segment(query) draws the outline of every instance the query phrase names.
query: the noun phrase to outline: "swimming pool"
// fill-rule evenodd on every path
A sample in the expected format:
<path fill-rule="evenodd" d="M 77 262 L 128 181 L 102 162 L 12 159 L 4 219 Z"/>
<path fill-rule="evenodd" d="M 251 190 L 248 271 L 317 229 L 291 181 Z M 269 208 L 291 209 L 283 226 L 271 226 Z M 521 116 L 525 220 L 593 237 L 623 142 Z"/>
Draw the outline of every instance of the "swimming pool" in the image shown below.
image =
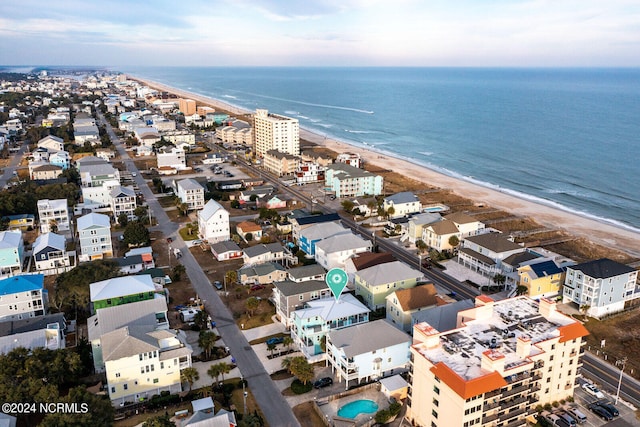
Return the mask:
<path fill-rule="evenodd" d="M 378 409 L 378 405 L 374 401 L 370 400 L 359 400 L 352 402 L 345 405 L 339 409 L 337 415 L 341 417 L 347 418 L 354 419 L 361 413 L 375 413 Z"/>

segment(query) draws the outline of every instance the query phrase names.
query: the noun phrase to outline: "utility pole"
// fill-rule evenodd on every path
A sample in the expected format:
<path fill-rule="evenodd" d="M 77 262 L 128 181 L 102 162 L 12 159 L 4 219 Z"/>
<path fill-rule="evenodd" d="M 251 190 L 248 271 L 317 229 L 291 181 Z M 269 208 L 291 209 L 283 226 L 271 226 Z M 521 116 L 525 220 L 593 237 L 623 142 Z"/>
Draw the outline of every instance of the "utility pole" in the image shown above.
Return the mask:
<path fill-rule="evenodd" d="M 623 371 L 627 362 L 628 358 L 626 356 L 621 359 L 617 361 L 616 360 L 616 365 L 621 364 L 622 366 L 620 370 L 619 382 L 617 388 L 616 396 L 614 405 L 618 403 L 621 386 L 622 379 L 623 375 Z"/>

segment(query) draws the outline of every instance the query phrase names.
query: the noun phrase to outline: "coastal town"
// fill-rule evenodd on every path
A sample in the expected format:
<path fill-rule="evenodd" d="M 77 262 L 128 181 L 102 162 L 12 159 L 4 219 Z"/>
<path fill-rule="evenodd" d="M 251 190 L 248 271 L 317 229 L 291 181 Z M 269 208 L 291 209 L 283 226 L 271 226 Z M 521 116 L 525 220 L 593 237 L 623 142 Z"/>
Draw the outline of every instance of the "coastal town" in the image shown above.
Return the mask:
<path fill-rule="evenodd" d="M 637 425 L 640 405 L 640 341 L 637 336 L 640 296 L 638 247 L 621 232 L 620 245 L 602 229 L 574 233 L 572 227 L 554 227 L 548 215 L 525 215 L 444 187 L 420 172 L 410 176 L 394 168 L 396 160 L 343 143 L 310 136 L 293 118 L 261 108 L 247 112 L 197 95 L 112 72 L 52 73 L 42 70 L 34 74 L 0 74 L 0 395 L 3 425 L 230 426 L 484 426 L 509 427 L 532 425 Z M 336 293 L 326 273 L 338 270 L 344 274 L 345 286 Z M 50 403 L 65 403 L 53 411 Z"/>

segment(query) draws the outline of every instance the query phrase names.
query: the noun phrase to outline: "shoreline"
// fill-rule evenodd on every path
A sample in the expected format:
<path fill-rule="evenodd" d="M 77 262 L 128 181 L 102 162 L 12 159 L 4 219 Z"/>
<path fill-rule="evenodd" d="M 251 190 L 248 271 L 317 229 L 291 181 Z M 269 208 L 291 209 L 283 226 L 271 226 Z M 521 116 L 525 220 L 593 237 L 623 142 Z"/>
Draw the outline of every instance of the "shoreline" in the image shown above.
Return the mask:
<path fill-rule="evenodd" d="M 361 147 L 348 142 L 337 140 L 300 127 L 300 139 L 339 153 L 344 152 L 358 153 L 366 164 L 370 164 L 383 169 L 387 169 L 430 186 L 449 190 L 460 196 L 477 202 L 481 202 L 521 217 L 529 217 L 545 227 L 564 231 L 576 237 L 582 237 L 604 246 L 623 251 L 634 257 L 640 258 L 640 233 L 612 224 L 605 219 L 593 218 L 539 202 L 534 201 L 442 173 L 424 165 L 366 148 Z M 193 99 L 199 103 L 240 115 L 252 114 L 253 111 L 244 109 L 215 98 L 176 88 L 165 84 L 140 77 L 127 75 L 127 77 L 153 88 L 171 93 L 177 96 Z"/>

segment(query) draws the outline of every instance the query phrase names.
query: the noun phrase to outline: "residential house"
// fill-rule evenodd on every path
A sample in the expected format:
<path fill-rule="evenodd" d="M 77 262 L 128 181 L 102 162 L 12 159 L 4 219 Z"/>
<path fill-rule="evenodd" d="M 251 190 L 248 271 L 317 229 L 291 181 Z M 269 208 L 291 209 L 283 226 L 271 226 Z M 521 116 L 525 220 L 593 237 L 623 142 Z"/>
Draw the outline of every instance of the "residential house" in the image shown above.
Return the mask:
<path fill-rule="evenodd" d="M 178 170 L 182 170 L 186 169 L 186 160 L 185 153 L 184 149 L 178 148 L 174 146 L 167 146 L 161 148 L 156 155 L 158 168 L 167 167 L 172 168 Z"/>
<path fill-rule="evenodd" d="M 311 215 L 307 213 L 303 216 L 294 216 L 289 219 L 292 225 L 292 236 L 295 242 L 299 239 L 301 230 L 316 224 L 334 222 L 340 222 L 341 220 L 339 215 L 334 212 L 334 213 L 319 215 Z"/>
<path fill-rule="evenodd" d="M 148 147 L 152 147 L 162 139 L 157 129 L 153 127 L 139 127 L 134 129 L 134 136 L 137 140 L 140 145 Z"/>
<path fill-rule="evenodd" d="M 383 184 L 383 177 L 355 167 L 345 163 L 336 163 L 327 167 L 325 174 L 325 187 L 330 191 L 334 193 L 336 197 L 341 198 L 359 197 L 367 195 L 374 196 L 382 194 Z"/>
<path fill-rule="evenodd" d="M 296 184 L 301 185 L 312 183 L 321 182 L 325 180 L 325 175 L 326 167 L 314 162 L 300 162 L 295 172 L 296 180 Z"/>
<path fill-rule="evenodd" d="M 79 239 L 80 252 L 79 261 L 88 261 L 106 258 L 113 256 L 113 248 L 111 238 L 111 226 L 109 216 L 96 213 L 90 213 L 77 219 L 77 228 Z"/>
<path fill-rule="evenodd" d="M 21 275 L 0 279 L 0 322 L 18 320 L 40 316 L 47 314 L 48 310 L 48 292 L 44 287 L 44 275 L 40 274 L 35 274 L 31 275 Z"/>
<path fill-rule="evenodd" d="M 205 204 L 204 191 L 204 187 L 194 179 L 188 178 L 190 179 L 184 179 L 176 182 L 175 185 L 177 191 L 177 195 L 183 203 L 187 204 L 189 210 L 198 210 L 203 208 Z"/>
<path fill-rule="evenodd" d="M 293 268 L 287 270 L 288 279 L 293 282 L 299 283 L 311 280 L 324 280 L 326 275 L 326 271 L 320 265 L 316 264 L 310 264 L 299 267 Z"/>
<path fill-rule="evenodd" d="M 321 347 L 326 335 L 330 331 L 354 326 L 369 321 L 369 309 L 355 298 L 352 294 L 347 293 L 341 295 L 337 300 L 332 296 L 306 302 L 304 307 L 291 313 L 291 336 L 294 341 L 305 357 L 314 362 L 324 359 L 325 355 Z"/>
<path fill-rule="evenodd" d="M 224 261 L 243 257 L 243 252 L 241 248 L 234 242 L 230 240 L 222 241 L 210 245 L 211 252 L 217 261 Z"/>
<path fill-rule="evenodd" d="M 176 334 L 168 330 L 156 330 L 152 327 L 127 326 L 102 335 L 100 339 L 107 380 L 107 390 L 113 405 L 118 405 L 148 399 L 165 391 L 172 394 L 182 392 L 181 378 L 180 371 L 191 366 L 191 348 Z"/>
<path fill-rule="evenodd" d="M 199 236 L 210 244 L 227 241 L 230 237 L 229 212 L 219 203 L 212 199 L 211 198 L 197 214 L 198 218 L 198 230 Z"/>
<path fill-rule="evenodd" d="M 53 135 L 48 135 L 40 139 L 37 143 L 37 147 L 45 149 L 49 153 L 55 153 L 59 151 L 64 151 L 64 143 L 63 139 Z"/>
<path fill-rule="evenodd" d="M 506 278 L 506 284 L 510 287 L 514 287 L 519 282 L 518 269 L 523 266 L 544 261 L 546 259 L 536 252 L 526 249 L 525 251 L 516 253 L 502 260 L 502 273 Z"/>
<path fill-rule="evenodd" d="M 313 300 L 332 297 L 332 293 L 324 280 L 310 280 L 302 282 L 294 282 L 287 280 L 274 283 L 273 294 L 273 299 L 275 306 L 276 314 L 281 322 L 288 328 L 291 326 L 293 312 L 303 308 L 306 303 Z"/>
<path fill-rule="evenodd" d="M 500 424 L 504 426 L 524 426 L 526 415 L 535 413 L 537 407 L 572 397 L 581 363 L 583 338 L 589 333 L 580 322 L 560 313 L 553 301 L 542 299 L 539 304 L 525 296 L 495 302 L 487 297 L 476 297 L 476 307 L 458 313 L 457 329 L 441 332 L 426 323 L 414 325 L 414 343 L 411 347 L 411 385 L 409 392 L 406 420 L 413 425 L 426 426 L 445 424 L 455 426 Z"/>
<path fill-rule="evenodd" d="M 105 334 L 126 326 L 143 326 L 152 328 L 158 330 L 164 330 L 169 329 L 168 310 L 167 303 L 165 298 L 155 298 L 127 304 L 104 308 L 96 312 L 96 314 L 87 319 L 87 335 L 92 347 L 94 366 L 96 372 L 104 372 L 104 365 L 100 338 Z"/>
<path fill-rule="evenodd" d="M 389 212 L 389 208 L 393 208 L 393 213 L 388 214 L 390 218 L 395 218 L 412 215 L 412 214 L 421 212 L 421 203 L 417 196 L 411 192 L 406 191 L 394 194 L 383 199 L 383 208 L 385 212 Z"/>
<path fill-rule="evenodd" d="M 125 257 L 130 257 L 136 255 L 140 255 L 144 264 L 144 269 L 155 269 L 155 262 L 153 256 L 153 249 L 149 246 L 144 247 L 139 247 L 131 249 L 125 253 Z"/>
<path fill-rule="evenodd" d="M 237 423 L 234 412 L 230 412 L 224 409 L 220 409 L 216 414 L 212 397 L 204 398 L 192 401 L 193 415 L 180 423 L 180 427 L 237 427 Z"/>
<path fill-rule="evenodd" d="M 462 240 L 468 237 L 486 233 L 485 224 L 473 217 L 469 215 L 459 212 L 445 215 L 444 218 L 445 220 L 450 221 L 454 223 L 458 229 Z"/>
<path fill-rule="evenodd" d="M 7 228 L 10 230 L 27 230 L 35 225 L 35 216 L 32 214 L 18 214 L 16 215 L 9 215 L 2 218 L 3 221 L 7 221 Z"/>
<path fill-rule="evenodd" d="M 435 286 L 431 283 L 425 284 L 405 289 L 400 289 L 393 292 L 386 296 L 386 320 L 405 332 L 409 333 L 413 330 L 412 314 L 418 311 L 429 309 L 438 305 L 447 304 L 438 295 Z"/>
<path fill-rule="evenodd" d="M 103 148 L 99 149 L 96 149 L 96 157 L 97 157 L 104 160 L 108 162 L 115 158 L 116 154 L 114 150 L 107 148 Z"/>
<path fill-rule="evenodd" d="M 304 162 L 316 163 L 324 167 L 331 165 L 334 161 L 333 157 L 325 153 L 319 152 L 312 150 L 306 150 L 301 153 L 301 160 Z"/>
<path fill-rule="evenodd" d="M 286 208 L 287 206 L 287 202 L 288 201 L 280 199 L 278 196 L 274 196 L 264 202 L 262 202 L 262 206 L 266 208 L 267 209 L 277 209 Z"/>
<path fill-rule="evenodd" d="M 114 258 L 113 261 L 117 263 L 120 269 L 120 273 L 124 275 L 137 274 L 145 270 L 145 263 L 141 255 L 137 255 L 125 256 L 124 257 Z"/>
<path fill-rule="evenodd" d="M 421 213 L 416 215 L 411 216 L 407 224 L 407 233 L 409 242 L 414 243 L 418 240 L 422 240 L 423 236 L 423 231 L 425 227 L 443 220 L 442 217 L 439 213 Z"/>
<path fill-rule="evenodd" d="M 321 266 L 328 270 L 332 268 L 343 268 L 347 260 L 356 254 L 366 252 L 370 252 L 372 248 L 372 242 L 354 234 L 340 234 L 318 241 L 315 246 L 315 259 Z"/>
<path fill-rule="evenodd" d="M 471 216 L 461 213 L 455 213 L 446 216 L 440 221 L 423 226 L 422 240 L 431 248 L 440 251 L 452 250 L 457 247 L 461 240 L 471 236 L 475 236 L 485 232 L 484 224 Z"/>
<path fill-rule="evenodd" d="M 245 266 L 238 270 L 238 279 L 242 285 L 259 284 L 269 284 L 280 281 L 285 280 L 287 276 L 286 270 L 279 264 L 275 262 L 266 262 L 264 263 Z"/>
<path fill-rule="evenodd" d="M 349 165 L 356 168 L 362 168 L 363 164 L 362 165 L 362 160 L 360 154 L 356 153 L 344 152 L 346 153 L 341 153 L 337 155 L 336 160 L 337 163 L 341 163 Z"/>
<path fill-rule="evenodd" d="M 66 320 L 63 313 L 54 313 L 56 314 L 43 315 L 19 320 L 15 320 L 0 322 L 0 354 L 6 354 L 17 348 L 23 348 L 30 351 L 40 348 L 51 350 L 65 349 L 66 345 Z"/>
<path fill-rule="evenodd" d="M 423 276 L 422 272 L 418 271 L 399 261 L 395 261 L 390 263 L 380 264 L 356 272 L 354 278 L 356 294 L 362 296 L 365 303 L 370 309 L 375 310 L 386 306 L 386 297 L 390 294 L 400 289 L 406 289 L 414 287 Z"/>
<path fill-rule="evenodd" d="M 35 181 L 43 181 L 54 180 L 58 178 L 63 172 L 63 168 L 59 166 L 47 163 L 48 164 L 42 164 L 36 165 L 36 162 L 31 162 L 29 165 L 31 179 Z"/>
<path fill-rule="evenodd" d="M 558 295 L 561 291 L 565 280 L 566 268 L 560 267 L 552 260 L 546 260 L 544 261 L 521 266 L 517 269 L 518 279 L 518 286 L 523 286 L 527 288 L 526 295 L 532 298 L 551 297 Z"/>
<path fill-rule="evenodd" d="M 258 264 L 274 261 L 281 261 L 285 259 L 285 251 L 280 243 L 272 243 L 268 244 L 261 244 L 243 249 L 243 259 L 245 265 Z"/>
<path fill-rule="evenodd" d="M 87 156 L 78 160 L 77 163 L 82 185 L 84 187 L 101 187 L 105 181 L 115 181 L 120 182 L 120 175 L 119 170 L 114 168 L 111 164 L 103 159 L 93 156 Z"/>
<path fill-rule="evenodd" d="M 251 241 L 253 240 L 258 241 L 262 238 L 263 232 L 262 227 L 254 222 L 248 221 L 244 221 L 236 225 L 236 232 L 243 240 L 247 241 Z"/>
<path fill-rule="evenodd" d="M 513 242 L 513 240 L 501 233 L 487 233 L 469 237 L 462 240 L 462 247 L 458 253 L 458 262 L 466 267 L 483 275 L 490 277 L 502 272 L 502 260 L 514 254 L 525 251 L 524 247 Z"/>
<path fill-rule="evenodd" d="M 143 274 L 132 276 L 121 276 L 93 283 L 90 284 L 90 300 L 92 304 L 92 312 L 96 312 L 101 309 L 156 298 L 156 292 L 157 288 L 150 275 Z"/>
<path fill-rule="evenodd" d="M 411 336 L 393 326 L 383 319 L 342 329 L 329 331 L 326 336 L 326 348 L 327 362 L 331 367 L 332 371 L 340 381 L 345 380 L 345 390 L 354 385 L 353 380 L 359 384 L 363 381 L 371 381 L 408 370 L 410 358 L 409 348 L 412 342 Z"/>
<path fill-rule="evenodd" d="M 395 257 L 392 253 L 386 252 L 362 252 L 348 259 L 345 263 L 344 269 L 348 276 L 350 289 L 354 281 L 355 274 L 356 272 L 376 265 L 388 263 L 396 261 Z"/>
<path fill-rule="evenodd" d="M 607 258 L 585 262 L 567 267 L 563 290 L 563 303 L 573 302 L 581 309 L 585 310 L 587 315 L 598 318 L 624 310 L 629 302 L 640 297 L 640 290 L 637 285 L 638 270 Z"/>
<path fill-rule="evenodd" d="M 71 164 L 71 158 L 68 152 L 64 151 L 59 151 L 55 153 L 52 153 L 49 157 L 49 162 L 51 165 L 60 167 L 62 170 L 66 170 L 70 168 Z M 37 173 L 40 170 L 36 170 Z"/>
<path fill-rule="evenodd" d="M 70 265 L 69 253 L 66 250 L 66 237 L 52 232 L 48 232 L 38 236 L 34 242 L 32 251 L 34 263 L 37 271 L 46 274 L 57 274 L 67 269 Z"/>
<path fill-rule="evenodd" d="M 301 230 L 297 242 L 300 249 L 310 256 L 314 256 L 315 254 L 316 243 L 327 238 L 338 235 L 351 234 L 351 230 L 344 227 L 339 222 L 330 222 L 328 223 L 319 223 Z"/>
<path fill-rule="evenodd" d="M 132 187 L 127 187 L 118 185 L 113 187 L 109 193 L 111 204 L 111 211 L 113 212 L 114 218 L 118 219 L 122 214 L 126 215 L 128 220 L 133 220 L 137 218 L 134 213 L 137 207 L 136 196 L 135 192 Z"/>
<path fill-rule="evenodd" d="M 203 164 L 206 165 L 220 164 L 224 163 L 224 157 L 221 155 L 217 153 L 212 153 L 214 154 L 207 154 L 202 161 Z"/>
<path fill-rule="evenodd" d="M 269 150 L 264 154 L 263 163 L 264 169 L 278 176 L 293 175 L 296 171 L 298 167 L 300 159 L 297 155 L 293 155 L 281 152 L 277 150 Z"/>
<path fill-rule="evenodd" d="M 22 272 L 24 261 L 24 242 L 21 231 L 17 230 L 8 230 L 4 231 L 0 231 L 0 277 L 5 276 L 12 276 Z"/>

